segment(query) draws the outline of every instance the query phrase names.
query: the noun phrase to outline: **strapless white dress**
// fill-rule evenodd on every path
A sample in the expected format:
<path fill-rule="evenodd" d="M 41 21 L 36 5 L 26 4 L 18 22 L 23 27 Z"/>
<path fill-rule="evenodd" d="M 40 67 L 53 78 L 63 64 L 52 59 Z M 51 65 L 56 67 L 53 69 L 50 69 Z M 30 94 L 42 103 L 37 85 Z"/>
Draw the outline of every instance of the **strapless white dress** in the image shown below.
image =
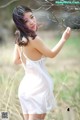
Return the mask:
<path fill-rule="evenodd" d="M 43 57 L 40 60 L 34 61 L 28 58 L 26 61 L 26 65 L 24 66 L 25 72 L 25 74 L 21 82 L 20 83 L 18 90 L 18 95 L 20 102 L 23 114 L 41 114 L 46 113 L 55 109 L 56 105 L 56 103 L 53 92 L 53 82 L 47 71 L 45 67 L 45 59 L 47 58 Z"/>

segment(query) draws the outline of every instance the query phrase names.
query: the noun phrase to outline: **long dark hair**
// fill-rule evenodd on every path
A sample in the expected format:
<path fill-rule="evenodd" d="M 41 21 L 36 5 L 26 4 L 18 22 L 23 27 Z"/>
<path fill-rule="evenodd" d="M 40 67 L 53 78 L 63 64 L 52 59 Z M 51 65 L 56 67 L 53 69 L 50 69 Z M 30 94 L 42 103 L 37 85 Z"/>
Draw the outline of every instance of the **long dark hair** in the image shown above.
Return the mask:
<path fill-rule="evenodd" d="M 36 36 L 36 33 L 34 31 L 30 30 L 29 30 L 27 26 L 25 26 L 25 23 L 23 17 L 24 17 L 24 13 L 28 12 L 32 12 L 33 11 L 29 8 L 25 6 L 21 5 L 19 7 L 18 5 L 15 9 L 14 7 L 13 13 L 12 17 L 13 15 L 13 20 L 18 30 L 15 32 L 16 38 L 15 43 L 16 43 L 20 46 L 26 46 L 27 45 L 29 41 L 28 37 L 32 37 L 33 40 Z M 21 38 L 25 37 L 26 39 L 26 41 L 25 41 Z"/>

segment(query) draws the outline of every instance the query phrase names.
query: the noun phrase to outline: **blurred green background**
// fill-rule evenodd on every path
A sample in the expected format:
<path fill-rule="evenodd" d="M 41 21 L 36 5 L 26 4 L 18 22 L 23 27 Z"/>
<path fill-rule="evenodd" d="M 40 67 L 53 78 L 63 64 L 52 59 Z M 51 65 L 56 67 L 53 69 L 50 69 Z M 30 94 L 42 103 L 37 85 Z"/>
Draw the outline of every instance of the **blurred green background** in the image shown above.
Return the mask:
<path fill-rule="evenodd" d="M 3 111 L 8 111 L 9 113 L 10 120 L 23 120 L 23 117 L 21 108 L 17 94 L 18 89 L 20 82 L 22 79 L 24 75 L 24 70 L 21 65 L 15 65 L 12 63 L 15 37 L 14 35 L 16 28 L 12 20 L 12 12 L 14 8 L 15 7 L 22 4 L 32 8 L 35 15 L 38 21 L 38 22 L 42 24 L 42 26 L 39 30 L 38 33 L 47 45 L 51 48 L 56 45 L 56 44 L 60 39 L 62 34 L 66 27 L 66 26 L 70 26 L 72 28 L 72 32 L 70 37 L 68 41 L 67 41 L 62 49 L 58 55 L 54 58 L 53 59 L 47 58 L 46 63 L 46 67 L 50 74 L 54 83 L 54 92 L 57 102 L 58 106 L 57 110 L 53 112 L 49 112 L 46 117 L 45 120 L 80 120 L 80 105 L 79 107 L 80 99 L 80 18 L 79 20 L 80 14 L 80 6 L 78 5 L 61 5 L 57 5 L 56 6 L 55 1 L 47 0 L 48 1 L 40 0 L 17 0 L 13 1 L 9 0 L 0 0 L 0 52 L 0 112 Z M 68 108 L 70 108 L 70 111 L 67 111 Z M 54 6 L 50 5 L 54 4 Z"/>

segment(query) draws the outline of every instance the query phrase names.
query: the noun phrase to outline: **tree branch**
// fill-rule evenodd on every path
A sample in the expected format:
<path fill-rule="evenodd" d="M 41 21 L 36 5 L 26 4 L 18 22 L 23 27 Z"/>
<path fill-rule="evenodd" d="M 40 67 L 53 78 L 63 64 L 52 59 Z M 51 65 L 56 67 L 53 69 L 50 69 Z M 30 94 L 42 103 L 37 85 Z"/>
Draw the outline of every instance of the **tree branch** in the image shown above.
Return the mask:
<path fill-rule="evenodd" d="M 14 2 L 18 1 L 20 0 L 13 0 L 7 3 L 7 4 L 0 6 L 0 9 L 4 8 L 8 6 Z"/>

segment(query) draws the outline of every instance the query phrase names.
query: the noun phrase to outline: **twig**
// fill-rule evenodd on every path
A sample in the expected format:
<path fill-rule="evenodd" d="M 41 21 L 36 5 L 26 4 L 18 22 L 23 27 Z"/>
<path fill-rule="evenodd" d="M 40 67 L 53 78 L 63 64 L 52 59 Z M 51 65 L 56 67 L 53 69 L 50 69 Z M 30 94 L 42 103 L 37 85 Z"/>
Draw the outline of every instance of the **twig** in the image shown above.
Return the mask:
<path fill-rule="evenodd" d="M 0 9 L 4 8 L 13 3 L 13 2 L 20 1 L 18 0 L 13 0 L 4 5 L 0 6 Z"/>

